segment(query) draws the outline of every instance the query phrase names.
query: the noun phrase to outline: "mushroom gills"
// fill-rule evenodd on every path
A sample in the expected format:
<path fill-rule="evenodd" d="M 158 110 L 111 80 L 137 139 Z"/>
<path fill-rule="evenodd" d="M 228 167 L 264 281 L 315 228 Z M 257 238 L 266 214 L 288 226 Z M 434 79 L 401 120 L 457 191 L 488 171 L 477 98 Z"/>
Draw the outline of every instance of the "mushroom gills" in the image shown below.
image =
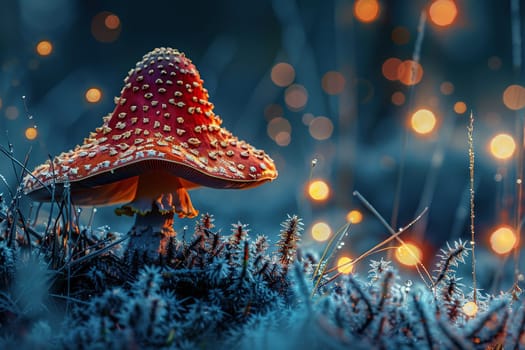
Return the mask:
<path fill-rule="evenodd" d="M 124 215 L 133 216 L 135 213 L 139 215 L 145 215 L 158 210 L 161 214 L 176 213 L 181 218 L 187 217 L 192 218 L 198 215 L 198 211 L 193 206 L 189 195 L 186 189 L 189 184 L 178 177 L 165 172 L 148 172 L 139 176 L 136 192 L 132 201 L 115 210 L 117 215 Z"/>

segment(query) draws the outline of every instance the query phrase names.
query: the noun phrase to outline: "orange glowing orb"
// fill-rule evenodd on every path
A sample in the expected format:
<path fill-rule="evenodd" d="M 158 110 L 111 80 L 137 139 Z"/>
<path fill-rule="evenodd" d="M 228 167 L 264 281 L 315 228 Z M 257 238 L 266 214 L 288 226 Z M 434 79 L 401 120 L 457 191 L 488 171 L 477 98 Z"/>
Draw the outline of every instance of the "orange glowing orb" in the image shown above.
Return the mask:
<path fill-rule="evenodd" d="M 382 73 L 385 78 L 392 81 L 398 80 L 399 76 L 398 71 L 399 67 L 402 62 L 399 58 L 393 57 L 391 57 L 384 61 L 383 65 L 382 66 Z"/>
<path fill-rule="evenodd" d="M 454 1 L 450 0 L 434 0 L 430 6 L 429 11 L 429 15 L 432 22 L 438 26 L 445 27 L 453 23 L 458 13 L 457 7 Z"/>
<path fill-rule="evenodd" d="M 516 148 L 516 144 L 512 136 L 508 134 L 502 134 L 497 135 L 493 137 L 490 143 L 490 152 L 495 158 L 504 160 L 510 158 L 514 153 Z"/>
<path fill-rule="evenodd" d="M 105 18 L 104 23 L 107 28 L 111 30 L 113 30 L 117 29 L 120 25 L 120 20 L 118 16 L 114 14 L 108 14 Z"/>
<path fill-rule="evenodd" d="M 419 134 L 426 134 L 431 133 L 434 129 L 436 125 L 436 118 L 433 112 L 427 109 L 420 109 L 413 113 L 411 120 L 411 126 L 414 131 Z"/>
<path fill-rule="evenodd" d="M 396 249 L 395 254 L 396 259 L 402 264 L 409 266 L 415 266 L 421 261 L 422 257 L 422 251 L 417 245 L 410 243 L 406 243 Z"/>
<path fill-rule="evenodd" d="M 327 223 L 323 222 L 317 222 L 312 226 L 311 233 L 314 240 L 321 242 L 327 241 L 332 232 L 331 228 Z"/>
<path fill-rule="evenodd" d="M 492 250 L 496 253 L 503 255 L 509 253 L 514 247 L 517 241 L 517 237 L 512 229 L 508 227 L 501 227 L 492 233 L 490 237 L 490 242 Z"/>
<path fill-rule="evenodd" d="M 48 56 L 52 53 L 53 49 L 53 46 L 51 42 L 46 40 L 42 40 L 44 41 L 40 41 L 36 46 L 36 50 L 39 56 Z"/>
<path fill-rule="evenodd" d="M 353 264 L 351 264 L 352 260 L 351 258 L 344 256 L 340 258 L 339 258 L 337 263 L 338 271 L 343 274 L 350 274 L 353 270 Z"/>
<path fill-rule="evenodd" d="M 462 114 L 466 112 L 467 108 L 466 104 L 464 102 L 460 101 L 459 101 L 454 104 L 454 111 L 458 114 Z"/>
<path fill-rule="evenodd" d="M 357 19 L 362 22 L 367 23 L 372 22 L 378 18 L 380 8 L 379 4 L 377 0 L 357 0 L 354 4 L 354 14 Z"/>
<path fill-rule="evenodd" d="M 90 88 L 86 91 L 85 96 L 86 100 L 91 103 L 96 103 L 100 101 L 102 96 L 102 91 L 98 88 Z"/>
<path fill-rule="evenodd" d="M 391 99 L 392 103 L 397 106 L 401 106 L 405 103 L 406 99 L 406 98 L 403 92 L 399 91 L 397 91 L 392 94 Z"/>
<path fill-rule="evenodd" d="M 462 308 L 464 314 L 470 317 L 474 317 L 477 313 L 478 311 L 478 307 L 476 303 L 472 301 L 465 303 Z"/>
<path fill-rule="evenodd" d="M 274 65 L 271 71 L 271 79 L 274 84 L 280 87 L 285 87 L 290 85 L 294 81 L 295 77 L 295 71 L 292 65 L 285 62 L 281 62 Z"/>
<path fill-rule="evenodd" d="M 347 215 L 346 217 L 347 221 L 353 224 L 357 224 L 361 222 L 363 219 L 363 214 L 358 210 L 351 210 Z"/>
<path fill-rule="evenodd" d="M 520 85 L 509 85 L 505 90 L 503 94 L 503 99 L 504 105 L 508 108 L 512 110 L 517 110 L 521 109 L 525 107 L 525 88 Z"/>
<path fill-rule="evenodd" d="M 399 64 L 397 73 L 399 81 L 405 85 L 410 86 L 418 84 L 422 79 L 424 71 L 422 67 L 418 62 L 411 60 L 405 60 Z"/>
<path fill-rule="evenodd" d="M 30 127 L 25 130 L 25 137 L 29 140 L 35 140 L 38 135 L 38 130 L 34 127 Z"/>
<path fill-rule="evenodd" d="M 323 201 L 327 199 L 329 199 L 328 198 L 330 194 L 330 189 L 327 183 L 323 180 L 314 180 L 309 184 L 308 189 L 308 193 L 311 198 L 312 199 L 316 201 Z"/>
<path fill-rule="evenodd" d="M 330 95 L 335 95 L 339 94 L 343 91 L 345 87 L 346 81 L 342 73 L 335 71 L 330 71 L 325 73 L 322 79 L 322 87 L 325 92 Z"/>

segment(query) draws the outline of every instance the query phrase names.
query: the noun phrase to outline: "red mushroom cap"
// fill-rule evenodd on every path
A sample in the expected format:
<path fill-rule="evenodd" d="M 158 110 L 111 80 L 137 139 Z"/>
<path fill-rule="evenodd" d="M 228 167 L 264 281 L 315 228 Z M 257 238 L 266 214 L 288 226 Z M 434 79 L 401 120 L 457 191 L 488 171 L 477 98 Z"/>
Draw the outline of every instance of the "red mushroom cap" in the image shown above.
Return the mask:
<path fill-rule="evenodd" d="M 68 152 L 63 153 L 35 169 L 31 175 L 25 178 L 25 193 L 39 201 L 50 201 L 50 192 L 42 185 L 70 183 L 71 199 L 78 205 L 95 205 L 121 203 L 133 199 L 137 186 L 138 177 L 145 173 L 163 173 L 166 184 L 175 176 L 185 188 L 204 186 L 216 188 L 242 188 L 253 187 L 276 178 L 277 172 L 274 163 L 268 155 L 234 136 L 221 126 L 222 120 L 213 111 L 214 105 L 208 101 L 209 96 L 197 69 L 183 53 L 171 48 L 157 48 L 144 56 L 127 75 L 120 97 L 115 98 L 116 107 L 113 112 L 105 117 L 103 125 L 90 134 L 83 144 Z M 56 187 L 58 197 L 63 186 Z M 162 187 L 163 181 L 155 186 Z"/>

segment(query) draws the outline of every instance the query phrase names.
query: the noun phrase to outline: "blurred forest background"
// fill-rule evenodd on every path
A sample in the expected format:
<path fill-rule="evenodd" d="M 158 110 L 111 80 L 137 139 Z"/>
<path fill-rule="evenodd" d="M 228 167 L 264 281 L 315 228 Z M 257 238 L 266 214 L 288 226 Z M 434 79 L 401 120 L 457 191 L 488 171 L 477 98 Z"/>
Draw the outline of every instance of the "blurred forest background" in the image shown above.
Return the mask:
<path fill-rule="evenodd" d="M 469 195 L 469 166 L 467 128 L 471 112 L 474 118 L 476 232 L 482 261 L 485 266 L 504 264 L 507 250 L 500 256 L 491 245 L 491 234 L 501 226 L 517 227 L 517 195 L 525 100 L 521 46 L 523 1 L 434 0 L 378 1 L 374 0 L 174 1 L 140 1 L 0 0 L 0 142 L 5 146 L 11 143 L 16 157 L 22 160 L 31 148 L 28 165 L 31 169 L 52 155 L 69 150 L 102 123 L 102 117 L 113 110 L 113 97 L 118 95 L 127 72 L 147 52 L 162 45 L 182 50 L 196 64 L 224 125 L 233 134 L 266 151 L 276 162 L 280 177 L 272 183 L 245 191 L 197 189 L 190 192 L 195 208 L 215 215 L 217 227 L 228 233 L 232 222 L 249 223 L 252 235 L 266 233 L 275 243 L 281 221 L 289 214 L 297 214 L 305 220 L 304 246 L 322 249 L 322 243 L 350 219 L 354 224 L 341 255 L 356 256 L 389 235 L 379 223 L 351 194 L 355 189 L 362 193 L 394 227 L 404 226 L 428 205 L 428 214 L 403 238 L 421 248 L 424 262 L 428 265 L 443 242 L 460 238 L 470 240 Z M 98 209 L 93 226 L 109 225 L 113 231 L 127 232 L 133 219 L 114 216 L 112 207 Z M 11 162 L 5 156 L 0 162 L 0 172 L 11 186 L 17 186 Z M 194 225 L 192 220 L 177 220 L 174 227 L 180 233 Z M 83 210 L 84 224 L 92 209 Z M 502 239 L 512 242 L 512 233 Z"/>

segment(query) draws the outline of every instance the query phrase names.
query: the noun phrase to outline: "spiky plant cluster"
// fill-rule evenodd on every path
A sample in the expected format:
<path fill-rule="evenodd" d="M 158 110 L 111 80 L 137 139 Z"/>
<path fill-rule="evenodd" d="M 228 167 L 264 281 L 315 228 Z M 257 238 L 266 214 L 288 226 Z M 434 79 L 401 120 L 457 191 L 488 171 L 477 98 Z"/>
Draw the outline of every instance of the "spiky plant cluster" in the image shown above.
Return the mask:
<path fill-rule="evenodd" d="M 276 250 L 265 234 L 248 239 L 248 226 L 239 222 L 233 225 L 230 236 L 215 229 L 213 216 L 205 214 L 200 217 L 188 241 L 173 238 L 168 242 L 167 254 L 154 259 L 135 254 L 121 256 L 116 248 L 127 239 L 102 228 L 94 230 L 76 225 L 67 213 L 60 212 L 40 239 L 32 239 L 29 251 L 24 240 L 14 240 L 10 246 L 7 234 L 0 239 L 0 348 L 24 347 L 45 349 L 138 348 L 192 349 L 197 348 L 230 349 L 299 348 L 345 349 L 350 348 L 429 348 L 464 348 L 483 349 L 502 345 L 511 349 L 523 347 L 525 320 L 523 305 L 506 293 L 496 296 L 478 293 L 476 316 L 467 315 L 463 306 L 474 298 L 455 273 L 458 265 L 464 262 L 469 250 L 464 242 L 458 241 L 442 250 L 431 285 L 425 285 L 403 280 L 392 264 L 382 259 L 371 262 L 367 279 L 352 274 L 337 278 L 313 275 L 319 263 L 315 253 L 300 250 L 298 246 L 303 222 L 296 216 L 290 216 L 283 222 Z M 25 237 L 22 221 L 18 219 L 14 229 Z M 2 218 L 5 223 L 11 215 L 4 212 Z"/>

